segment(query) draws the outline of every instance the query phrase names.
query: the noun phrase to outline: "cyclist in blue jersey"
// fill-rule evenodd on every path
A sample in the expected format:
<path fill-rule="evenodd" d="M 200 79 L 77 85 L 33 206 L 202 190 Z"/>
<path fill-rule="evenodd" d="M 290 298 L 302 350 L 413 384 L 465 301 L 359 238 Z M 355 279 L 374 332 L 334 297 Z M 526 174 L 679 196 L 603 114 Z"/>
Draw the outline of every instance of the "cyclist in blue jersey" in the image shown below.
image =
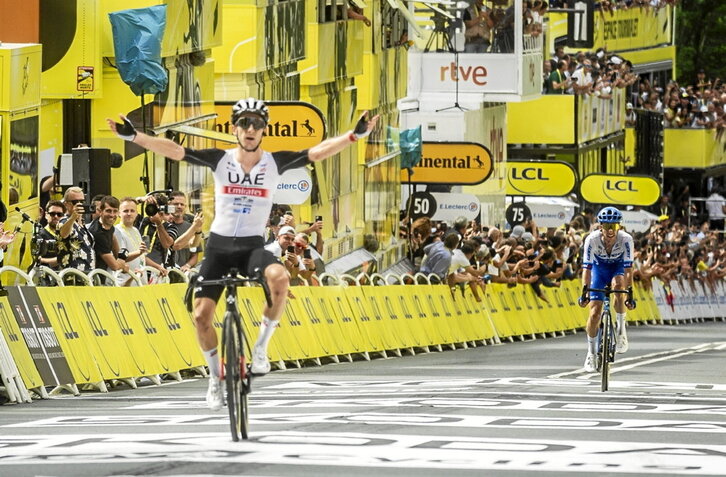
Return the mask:
<path fill-rule="evenodd" d="M 584 367 L 587 372 L 593 372 L 597 370 L 596 343 L 604 296 L 603 292 L 586 292 L 586 287 L 604 289 L 608 284 L 613 289 L 628 290 L 627 299 L 621 294 L 617 294 L 612 298 L 617 317 L 617 339 L 616 352 L 625 353 L 628 348 L 625 317 L 626 309 L 632 309 L 636 306 L 632 294 L 632 277 L 633 243 L 632 236 L 619 228 L 623 218 L 621 212 L 616 207 L 605 207 L 596 215 L 601 228 L 590 233 L 585 240 L 583 258 L 583 292 L 577 303 L 582 307 L 590 304 L 589 316 L 586 328 L 588 349 Z"/>
<path fill-rule="evenodd" d="M 121 138 L 168 158 L 208 167 L 213 171 L 215 186 L 215 214 L 199 275 L 210 280 L 223 277 L 232 266 L 249 275 L 256 269 L 262 270 L 271 292 L 272 307 L 264 307 L 258 338 L 253 348 L 251 370 L 252 374 L 265 374 L 271 370 L 267 354 L 268 344 L 284 310 L 288 294 L 289 278 L 284 266 L 269 252 L 264 249 L 264 232 L 271 209 L 273 197 L 282 173 L 289 169 L 304 167 L 340 152 L 358 140 L 369 135 L 377 123 L 378 114 L 369 120 L 367 111 L 362 115 L 352 131 L 326 140 L 306 150 L 296 151 L 265 152 L 260 146 L 269 120 L 268 108 L 263 101 L 250 98 L 238 101 L 232 108 L 233 133 L 237 140 L 237 146 L 228 150 L 216 149 L 196 150 L 184 147 L 168 139 L 153 137 L 138 131 L 126 117 L 120 114 L 121 124 L 107 118 L 110 129 Z M 213 410 L 221 409 L 223 401 L 219 361 L 217 354 L 217 336 L 212 325 L 216 304 L 223 290 L 221 286 L 197 288 L 194 306 L 194 320 L 198 341 L 211 371 L 206 404 Z"/>

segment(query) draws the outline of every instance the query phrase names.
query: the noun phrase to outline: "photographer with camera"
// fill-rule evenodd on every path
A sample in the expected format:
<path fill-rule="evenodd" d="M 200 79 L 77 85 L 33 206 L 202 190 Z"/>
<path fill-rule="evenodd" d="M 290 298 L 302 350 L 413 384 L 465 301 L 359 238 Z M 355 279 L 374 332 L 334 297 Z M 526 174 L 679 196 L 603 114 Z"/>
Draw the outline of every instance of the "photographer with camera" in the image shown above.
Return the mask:
<path fill-rule="evenodd" d="M 87 274 L 95 268 L 95 254 L 93 246 L 94 240 L 92 235 L 84 225 L 86 210 L 90 210 L 90 206 L 84 204 L 85 198 L 84 191 L 79 187 L 74 186 L 68 188 L 63 196 L 66 209 L 66 216 L 60 219 L 60 236 L 61 240 L 58 245 L 58 264 L 61 269 L 73 268 Z M 68 281 L 75 283 L 74 279 Z"/>
<path fill-rule="evenodd" d="M 115 229 L 114 225 L 118 217 L 118 212 L 120 204 L 118 198 L 108 195 L 101 198 L 99 206 L 100 214 L 98 219 L 92 221 L 88 228 L 94 239 L 94 251 L 97 258 L 96 263 L 96 268 L 113 272 L 119 270 L 123 273 L 128 273 L 129 269 L 124 258 L 118 257 L 119 246 L 114 237 L 114 233 Z"/>
<path fill-rule="evenodd" d="M 65 208 L 63 203 L 57 200 L 51 200 L 46 205 L 45 210 L 46 226 L 40 229 L 33 239 L 34 244 L 33 255 L 38 255 L 39 263 L 57 272 L 60 271 L 58 259 L 58 244 L 61 239 L 60 234 L 60 220 L 65 214 Z"/>
<path fill-rule="evenodd" d="M 169 211 L 174 209 L 168 206 L 168 200 L 164 194 L 156 194 L 145 198 L 146 202 L 144 206 L 144 213 L 147 215 L 141 221 L 139 228 L 143 240 L 148 241 L 147 246 L 149 251 L 147 257 L 147 264 L 159 271 L 161 276 L 166 276 L 168 273 L 165 267 L 168 252 L 174 243 L 176 235 L 172 236 L 169 232 L 170 223 L 166 220 Z"/>

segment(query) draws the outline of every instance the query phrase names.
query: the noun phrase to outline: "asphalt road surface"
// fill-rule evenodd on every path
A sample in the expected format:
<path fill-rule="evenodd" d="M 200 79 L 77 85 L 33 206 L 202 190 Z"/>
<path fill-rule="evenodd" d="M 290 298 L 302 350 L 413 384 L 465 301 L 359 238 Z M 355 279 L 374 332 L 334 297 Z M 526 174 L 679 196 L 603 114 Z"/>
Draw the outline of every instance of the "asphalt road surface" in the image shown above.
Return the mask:
<path fill-rule="evenodd" d="M 205 408 L 206 379 L 193 379 L 156 386 L 145 382 L 135 391 L 121 384 L 106 394 L 85 391 L 79 398 L 67 395 L 28 404 L 0 406 L 0 476 L 215 475 L 291 476 L 399 476 L 586 475 L 726 475 L 726 323 L 719 321 L 676 326 L 630 326 L 630 352 L 618 356 L 611 377 L 611 391 L 601 393 L 599 377 L 582 371 L 586 345 L 584 332 L 567 336 L 412 355 L 274 372 L 255 381 L 251 403 L 251 437 L 247 442 L 231 442 L 226 410 L 214 413 Z"/>

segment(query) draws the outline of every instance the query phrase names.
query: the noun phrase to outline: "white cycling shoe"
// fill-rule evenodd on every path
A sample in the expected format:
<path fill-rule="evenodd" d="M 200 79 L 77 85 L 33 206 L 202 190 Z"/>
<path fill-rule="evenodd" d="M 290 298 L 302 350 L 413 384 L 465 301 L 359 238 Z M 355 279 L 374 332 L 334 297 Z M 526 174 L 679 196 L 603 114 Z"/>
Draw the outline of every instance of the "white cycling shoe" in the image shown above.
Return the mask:
<path fill-rule="evenodd" d="M 624 328 L 621 333 L 617 337 L 616 349 L 616 353 L 624 353 L 628 351 L 629 345 L 626 331 Z"/>
<path fill-rule="evenodd" d="M 250 370 L 252 374 L 257 375 L 263 375 L 269 373 L 271 369 L 271 365 L 267 357 L 265 350 L 258 346 L 254 346 L 252 354 L 252 362 Z"/>
<path fill-rule="evenodd" d="M 587 372 L 596 372 L 597 368 L 597 357 L 596 355 L 589 352 L 588 353 L 585 360 L 584 366 L 584 370 Z"/>
<path fill-rule="evenodd" d="M 206 397 L 206 402 L 209 409 L 213 411 L 218 411 L 223 407 L 224 403 L 224 399 L 222 387 L 222 381 L 214 376 L 210 376 L 208 389 Z"/>

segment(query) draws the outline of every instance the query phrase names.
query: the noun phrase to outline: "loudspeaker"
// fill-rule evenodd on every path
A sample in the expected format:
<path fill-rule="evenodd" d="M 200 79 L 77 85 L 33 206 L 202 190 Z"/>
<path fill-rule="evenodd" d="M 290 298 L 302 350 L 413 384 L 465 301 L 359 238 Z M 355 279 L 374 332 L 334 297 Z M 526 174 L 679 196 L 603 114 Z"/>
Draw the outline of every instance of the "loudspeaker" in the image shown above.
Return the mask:
<path fill-rule="evenodd" d="M 71 178 L 71 185 L 79 186 L 83 190 L 88 201 L 97 195 L 111 195 L 111 154 L 109 149 L 93 148 L 76 148 L 72 150 L 72 156 L 71 161 L 65 161 L 65 165 L 70 162 L 71 168 L 70 174 L 66 171 L 62 171 L 62 175 Z"/>

